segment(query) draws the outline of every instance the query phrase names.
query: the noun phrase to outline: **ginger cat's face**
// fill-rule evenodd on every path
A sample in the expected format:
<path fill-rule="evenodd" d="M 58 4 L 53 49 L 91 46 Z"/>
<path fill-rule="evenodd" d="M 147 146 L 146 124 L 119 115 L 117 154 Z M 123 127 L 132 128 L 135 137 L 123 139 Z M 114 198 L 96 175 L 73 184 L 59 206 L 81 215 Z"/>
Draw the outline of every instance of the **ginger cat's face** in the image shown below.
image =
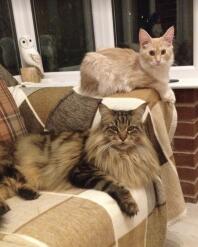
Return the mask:
<path fill-rule="evenodd" d="M 173 62 L 174 58 L 173 50 L 173 46 L 172 44 L 174 36 L 174 27 L 170 27 L 162 37 L 158 38 L 151 38 L 149 34 L 144 30 L 140 29 L 139 35 L 140 49 L 140 57 L 142 61 L 152 67 L 156 67 L 166 65 L 171 66 Z"/>

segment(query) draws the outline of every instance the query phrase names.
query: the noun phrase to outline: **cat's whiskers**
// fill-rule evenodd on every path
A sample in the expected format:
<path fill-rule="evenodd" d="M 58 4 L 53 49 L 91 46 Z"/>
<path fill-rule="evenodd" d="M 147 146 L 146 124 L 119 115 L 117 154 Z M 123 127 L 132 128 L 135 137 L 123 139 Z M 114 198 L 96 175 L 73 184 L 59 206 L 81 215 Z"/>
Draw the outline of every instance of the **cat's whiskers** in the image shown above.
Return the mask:
<path fill-rule="evenodd" d="M 114 143 L 112 142 L 110 142 L 98 148 L 98 151 L 102 153 L 111 147 Z"/>

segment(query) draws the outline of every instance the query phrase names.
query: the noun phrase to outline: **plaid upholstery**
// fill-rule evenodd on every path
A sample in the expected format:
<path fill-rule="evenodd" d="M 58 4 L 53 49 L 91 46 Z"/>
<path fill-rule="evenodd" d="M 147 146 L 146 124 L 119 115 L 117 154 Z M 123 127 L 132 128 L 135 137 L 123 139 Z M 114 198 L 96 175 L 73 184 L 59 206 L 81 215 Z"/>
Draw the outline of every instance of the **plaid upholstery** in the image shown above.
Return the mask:
<path fill-rule="evenodd" d="M 0 80 L 4 80 L 8 87 L 18 85 L 18 83 L 16 79 L 9 73 L 7 69 L 5 69 L 0 63 Z"/>
<path fill-rule="evenodd" d="M 26 129 L 23 120 L 12 96 L 8 89 L 6 84 L 4 80 L 0 80 L 0 141 L 13 142 L 16 138 L 18 136 L 26 134 Z"/>
<path fill-rule="evenodd" d="M 65 194 L 53 192 L 41 192 L 41 196 L 37 200 L 29 201 L 22 200 L 16 197 L 12 198 L 7 201 L 12 210 L 5 215 L 4 223 L 0 231 L 0 246 L 9 247 L 13 246 L 18 247 L 55 247 L 66 246 L 75 247 L 79 246 L 84 247 L 111 247 L 115 246 L 124 247 L 162 247 L 166 236 L 167 220 L 169 224 L 173 222 L 184 214 L 185 206 L 180 185 L 175 167 L 172 149 L 170 144 L 174 134 L 176 125 L 176 114 L 174 105 L 161 102 L 155 91 L 150 89 L 141 89 L 123 94 L 118 94 L 113 97 L 105 98 L 102 102 L 111 108 L 118 107 L 123 110 L 132 109 L 134 105 L 141 101 L 149 103 L 150 119 L 148 120 L 150 137 L 154 144 L 160 145 L 160 149 L 156 149 L 160 156 L 161 165 L 161 180 L 155 181 L 155 187 L 152 183 L 146 187 L 139 188 L 136 190 L 131 190 L 140 210 L 136 216 L 131 218 L 124 216 L 120 210 L 116 202 L 104 192 L 92 190 L 83 190 L 75 188 L 65 191 Z M 27 87 L 17 87 L 13 94 L 21 112 L 29 125 L 26 127 L 32 132 L 38 132 L 44 126 L 57 132 L 63 125 L 66 131 L 72 127 L 78 129 L 83 126 L 86 128 L 89 122 L 89 127 L 95 128 L 100 120 L 99 114 L 95 106 L 99 103 L 97 99 L 92 98 L 88 99 L 78 94 L 77 91 L 71 91 L 68 87 L 52 88 L 31 88 Z M 91 105 L 95 111 L 90 110 Z M 166 204 L 164 203 L 166 195 Z M 22 95 L 24 100 L 21 99 Z"/>

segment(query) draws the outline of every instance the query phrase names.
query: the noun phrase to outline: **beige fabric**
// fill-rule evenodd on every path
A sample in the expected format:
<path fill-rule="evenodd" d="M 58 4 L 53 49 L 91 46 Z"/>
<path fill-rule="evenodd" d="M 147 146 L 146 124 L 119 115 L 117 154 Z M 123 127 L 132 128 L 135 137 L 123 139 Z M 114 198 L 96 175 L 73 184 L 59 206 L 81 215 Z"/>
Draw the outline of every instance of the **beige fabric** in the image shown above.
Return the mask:
<path fill-rule="evenodd" d="M 119 246 L 124 247 L 129 247 L 129 244 L 130 242 L 133 247 L 145 246 L 146 231 L 147 227 L 147 220 L 145 220 L 138 225 L 138 226 L 128 233 L 121 238 L 119 240 Z"/>
<path fill-rule="evenodd" d="M 158 208 L 155 208 L 152 213 L 148 218 L 147 223 L 147 228 L 146 243 L 146 247 L 156 247 L 163 246 L 166 237 L 166 233 L 167 227 L 166 228 L 167 219 L 166 214 L 167 210 L 166 209 L 166 205 L 165 205 Z M 153 227 L 154 226 L 156 227 Z"/>
<path fill-rule="evenodd" d="M 21 247 L 25 246 L 30 247 L 55 247 L 59 246 L 90 247 L 88 246 L 105 247 L 116 246 L 116 238 L 113 227 L 112 220 L 117 220 L 119 228 L 125 229 L 126 233 L 121 235 L 118 240 L 118 246 L 123 247 L 132 245 L 135 247 L 147 247 L 147 238 L 152 241 L 152 236 L 156 238 L 156 242 L 159 243 L 165 235 L 163 230 L 166 226 L 164 219 L 166 219 L 165 204 L 159 208 L 153 209 L 154 205 L 150 202 L 155 200 L 151 190 L 146 193 L 142 191 L 134 191 L 132 192 L 140 206 L 140 210 L 139 215 L 131 219 L 123 215 L 119 209 L 116 202 L 109 196 L 106 193 L 90 190 L 86 199 L 84 195 L 85 191 L 72 189 L 73 194 L 69 194 L 49 192 L 42 193 L 41 197 L 34 201 L 25 201 L 15 197 L 7 200 L 12 209 L 6 216 L 4 226 L 1 230 L 5 234 L 1 234 L 0 238 L 5 247 L 10 247 L 11 243 Z M 97 197 L 99 197 L 102 203 L 101 207 L 99 203 L 95 203 Z M 111 212 L 111 216 L 108 212 L 107 207 Z M 160 247 L 158 244 L 151 247 Z M 147 199 L 143 196 L 147 194 Z M 134 223 L 138 220 L 138 224 Z M 149 231 L 149 236 L 146 235 Z M 148 213 L 149 217 L 147 218 Z"/>
<path fill-rule="evenodd" d="M 43 246 L 42 244 L 52 247 L 63 246 L 69 246 L 73 247 L 82 246 L 90 247 L 94 246 L 98 247 L 105 246 L 113 246 L 114 242 L 115 242 L 114 233 L 111 220 L 104 208 L 99 206 L 95 203 L 85 199 L 74 197 L 70 194 L 52 193 L 43 193 L 39 199 L 31 202 L 22 200 L 16 197 L 9 199 L 8 202 L 12 209 L 5 217 L 5 223 L 1 231 L 8 234 L 1 234 L 0 238 L 6 242 L 15 243 L 28 243 L 27 247 L 35 245 L 29 245 L 32 244 L 36 244 L 35 246 Z"/>
<path fill-rule="evenodd" d="M 161 169 L 161 173 L 162 181 L 164 185 L 167 199 L 166 198 L 167 204 L 167 208 L 168 222 L 176 218 L 180 215 L 185 211 L 185 206 L 184 199 L 179 180 L 175 165 L 175 162 L 173 157 L 173 153 L 171 145 L 171 141 L 169 135 L 169 129 L 172 133 L 172 128 L 176 127 L 175 122 L 174 116 L 176 118 L 173 114 L 174 110 L 173 106 L 167 103 L 162 104 L 162 102 L 157 102 L 151 109 L 152 121 L 153 121 L 155 133 L 162 149 L 165 156 L 168 161 L 162 165 Z M 169 112 L 169 114 L 167 118 L 162 112 Z M 170 117 L 172 112 L 172 118 Z"/>
<path fill-rule="evenodd" d="M 130 245 L 134 247 L 138 247 L 142 246 L 149 247 L 159 247 L 163 246 L 166 235 L 166 216 L 165 218 L 166 212 L 166 207 L 165 205 L 159 208 L 155 208 L 149 216 L 148 218 L 143 221 L 135 228 L 121 238 L 119 240 L 119 246 L 124 247 L 129 247 Z M 158 227 L 154 227 L 152 226 L 157 226 L 158 224 Z M 163 228 L 162 230 L 162 226 L 163 224 Z"/>
<path fill-rule="evenodd" d="M 25 201 L 19 198 L 20 197 L 15 197 L 7 200 L 7 202 L 12 210 L 10 211 L 5 215 L 3 225 L 1 230 L 4 232 L 11 233 L 15 232 L 18 228 L 30 221 L 41 214 L 54 207 L 69 199 L 70 199 L 71 195 L 66 195 L 62 196 L 58 194 L 42 194 L 37 200 L 29 201 Z"/>
<path fill-rule="evenodd" d="M 162 183 L 157 183 L 157 189 L 146 190 L 145 188 L 131 192 L 136 200 L 141 209 L 137 216 L 130 219 L 122 214 L 117 204 L 113 199 L 103 192 L 86 191 L 75 189 L 67 192 L 67 195 L 55 193 L 44 194 L 37 200 L 30 202 L 23 202 L 21 205 L 19 199 L 13 198 L 8 202 L 13 210 L 8 213 L 5 218 L 6 222 L 2 232 L 13 233 L 10 235 L 1 235 L 0 240 L 7 244 L 16 243 L 20 241 L 26 241 L 20 246 L 33 246 L 64 247 L 110 247 L 118 245 L 120 247 L 162 247 L 166 234 L 166 221 L 171 222 L 182 215 L 185 210 L 185 205 L 179 181 L 174 162 L 173 154 L 171 146 L 171 141 L 175 130 L 177 117 L 173 105 L 161 102 L 158 95 L 154 90 L 148 89 L 141 89 L 125 94 L 118 94 L 112 97 L 112 101 L 116 99 L 116 104 L 121 108 L 121 98 L 133 99 L 133 102 L 140 100 L 148 102 L 150 111 L 150 124 L 148 130 L 154 134 L 151 138 L 158 149 L 156 149 L 160 156 L 162 179 Z M 47 113 L 43 110 L 47 104 L 46 112 L 53 113 L 53 109 L 58 106 L 58 101 L 48 105 L 49 99 L 41 105 L 36 94 L 29 97 L 40 118 L 45 122 L 47 118 Z M 62 98 L 61 102 L 63 102 L 63 87 L 60 91 L 56 91 L 57 99 Z M 166 205 L 164 202 L 164 192 L 166 196 Z M 44 90 L 39 97 L 42 97 Z M 79 98 L 75 95 L 76 101 Z M 8 244 L 4 247 L 10 247 Z M 93 104 L 98 104 L 98 101 Z"/>
<path fill-rule="evenodd" d="M 62 203 L 36 218 L 16 231 L 17 233 L 27 235 L 39 240 L 45 243 L 50 246 L 57 247 L 61 246 L 80 247 L 82 246 L 91 247 L 111 246 L 114 241 L 114 235 L 110 218 L 108 216 L 105 210 L 97 205 L 89 201 L 76 198 L 73 198 L 68 201 Z"/>
<path fill-rule="evenodd" d="M 112 97 L 123 98 L 123 97 L 126 98 L 138 98 L 143 100 L 148 103 L 149 103 L 150 107 L 156 103 L 156 102 L 160 100 L 160 98 L 156 91 L 155 91 L 151 89 L 137 89 L 130 92 L 126 93 L 118 93 L 112 96 Z"/>
<path fill-rule="evenodd" d="M 4 237 L 3 241 L 0 241 L 0 246 L 3 247 L 48 247 L 47 245 L 37 240 L 25 235 L 11 234 L 5 234 Z"/>
<path fill-rule="evenodd" d="M 176 170 L 174 169 L 177 169 L 168 163 L 167 163 L 162 166 L 162 180 L 164 185 L 166 189 L 166 193 L 167 209 L 167 217 L 169 222 L 170 220 L 170 223 L 178 218 L 178 216 L 180 217 L 185 212 L 186 208 L 184 201 L 184 200 L 180 185 L 178 181 L 178 176 Z"/>
<path fill-rule="evenodd" d="M 72 88 L 70 87 L 66 87 L 68 88 L 43 88 L 31 94 L 28 98 L 32 105 L 32 106 L 37 113 L 39 112 L 39 116 L 43 123 L 46 123 L 48 117 L 50 112 L 53 108 L 63 97 L 67 96 L 72 93 Z"/>

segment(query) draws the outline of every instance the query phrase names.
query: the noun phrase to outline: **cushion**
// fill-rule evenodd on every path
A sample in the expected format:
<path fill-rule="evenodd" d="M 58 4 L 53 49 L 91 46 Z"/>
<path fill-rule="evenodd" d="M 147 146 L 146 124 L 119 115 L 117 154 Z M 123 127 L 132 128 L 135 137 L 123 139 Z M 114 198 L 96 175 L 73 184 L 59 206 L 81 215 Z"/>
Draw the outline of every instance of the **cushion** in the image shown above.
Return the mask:
<path fill-rule="evenodd" d="M 49 114 L 59 102 L 63 98 L 64 98 L 68 95 L 70 95 L 73 91 L 71 87 L 39 87 L 40 83 L 35 83 L 35 86 L 29 85 L 21 86 L 21 85 L 13 87 L 9 87 L 9 90 L 15 100 L 16 104 L 19 109 L 22 116 L 24 120 L 27 131 L 31 133 L 41 133 L 44 131 L 46 122 Z"/>
<path fill-rule="evenodd" d="M 3 80 L 4 80 L 8 87 L 10 86 L 14 86 L 18 84 L 17 80 L 1 65 L 0 66 L 0 79 Z"/>
<path fill-rule="evenodd" d="M 0 141 L 12 142 L 15 141 L 16 137 L 21 135 L 25 135 L 27 133 L 23 120 L 12 96 L 8 89 L 6 84 L 4 80 L 0 80 Z"/>

